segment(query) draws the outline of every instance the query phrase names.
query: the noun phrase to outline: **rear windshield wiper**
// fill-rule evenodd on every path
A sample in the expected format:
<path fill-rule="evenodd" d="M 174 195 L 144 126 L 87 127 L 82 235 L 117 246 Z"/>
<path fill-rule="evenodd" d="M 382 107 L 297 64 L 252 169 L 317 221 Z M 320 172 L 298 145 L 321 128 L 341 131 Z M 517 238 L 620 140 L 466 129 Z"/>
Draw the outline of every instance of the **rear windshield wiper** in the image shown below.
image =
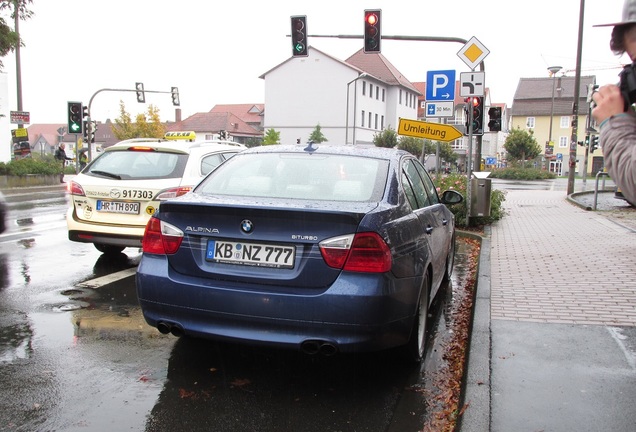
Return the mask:
<path fill-rule="evenodd" d="M 104 176 L 116 179 L 121 180 L 121 176 L 120 175 L 104 171 L 97 170 L 93 170 L 92 169 L 91 174 L 95 174 Z"/>

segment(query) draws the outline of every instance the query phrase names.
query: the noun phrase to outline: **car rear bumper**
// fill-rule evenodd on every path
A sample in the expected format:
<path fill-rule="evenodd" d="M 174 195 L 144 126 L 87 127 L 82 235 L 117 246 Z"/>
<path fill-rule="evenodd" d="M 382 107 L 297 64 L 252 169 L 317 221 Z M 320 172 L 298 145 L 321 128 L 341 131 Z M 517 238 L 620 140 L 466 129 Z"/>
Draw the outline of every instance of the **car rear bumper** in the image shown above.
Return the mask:
<path fill-rule="evenodd" d="M 317 293 L 301 294 L 273 287 L 267 291 L 254 289 L 230 289 L 197 283 L 170 272 L 164 258 L 144 255 L 137 271 L 137 288 L 139 301 L 146 321 L 152 326 L 176 327 L 179 333 L 199 337 L 255 344 L 263 344 L 299 350 L 308 341 L 331 344 L 340 352 L 373 351 L 404 345 L 408 341 L 419 294 L 415 279 L 394 279 L 389 276 L 347 275 L 327 289 Z"/>
<path fill-rule="evenodd" d="M 90 222 L 81 221 L 76 217 L 74 209 L 70 208 L 68 211 L 66 219 L 67 223 L 69 240 L 77 242 L 103 244 L 116 246 L 141 248 L 145 226 L 116 226 Z"/>

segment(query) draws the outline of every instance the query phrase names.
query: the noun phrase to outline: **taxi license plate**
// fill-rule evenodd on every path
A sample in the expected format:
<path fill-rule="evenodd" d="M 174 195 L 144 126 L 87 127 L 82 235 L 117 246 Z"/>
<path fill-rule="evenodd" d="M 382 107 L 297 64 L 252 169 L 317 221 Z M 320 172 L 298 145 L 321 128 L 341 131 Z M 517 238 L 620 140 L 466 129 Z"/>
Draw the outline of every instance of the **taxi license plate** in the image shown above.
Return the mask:
<path fill-rule="evenodd" d="M 140 202 L 130 202 L 112 201 L 108 201 L 98 200 L 96 209 L 100 212 L 116 213 L 127 214 L 140 214 Z"/>
<path fill-rule="evenodd" d="M 213 240 L 209 240 L 207 244 L 206 256 L 206 260 L 222 263 L 264 267 L 285 268 L 293 268 L 295 260 L 295 246 L 290 246 L 273 244 L 234 242 Z"/>

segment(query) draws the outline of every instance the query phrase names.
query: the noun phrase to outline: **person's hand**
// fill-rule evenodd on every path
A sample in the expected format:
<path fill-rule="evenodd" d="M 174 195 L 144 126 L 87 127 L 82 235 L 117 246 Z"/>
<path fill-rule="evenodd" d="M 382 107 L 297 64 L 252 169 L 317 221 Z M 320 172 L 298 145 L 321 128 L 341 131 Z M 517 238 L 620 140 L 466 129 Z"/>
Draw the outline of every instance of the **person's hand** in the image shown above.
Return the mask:
<path fill-rule="evenodd" d="M 618 86 L 611 84 L 600 87 L 593 95 L 593 99 L 596 105 L 592 110 L 592 114 L 598 124 L 606 119 L 614 115 L 619 114 L 624 112 L 624 101 L 620 90 Z"/>

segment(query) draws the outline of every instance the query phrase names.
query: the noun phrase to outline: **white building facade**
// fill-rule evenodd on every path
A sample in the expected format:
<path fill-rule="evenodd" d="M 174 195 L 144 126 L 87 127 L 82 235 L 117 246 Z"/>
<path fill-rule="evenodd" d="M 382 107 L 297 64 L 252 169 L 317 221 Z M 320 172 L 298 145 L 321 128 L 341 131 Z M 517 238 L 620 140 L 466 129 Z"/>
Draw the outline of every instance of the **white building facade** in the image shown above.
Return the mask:
<path fill-rule="evenodd" d="M 380 54 L 364 54 L 362 50 L 344 61 L 339 60 L 310 46 L 307 57 L 293 57 L 278 65 L 261 76 L 265 81 L 265 99 L 264 130 L 273 129 L 280 133 L 280 144 L 305 143 L 318 124 L 328 144 L 339 145 L 357 145 L 372 144 L 374 136 L 389 127 L 397 131 L 399 118 L 417 119 L 417 100 L 420 92 L 407 80 Z"/>

